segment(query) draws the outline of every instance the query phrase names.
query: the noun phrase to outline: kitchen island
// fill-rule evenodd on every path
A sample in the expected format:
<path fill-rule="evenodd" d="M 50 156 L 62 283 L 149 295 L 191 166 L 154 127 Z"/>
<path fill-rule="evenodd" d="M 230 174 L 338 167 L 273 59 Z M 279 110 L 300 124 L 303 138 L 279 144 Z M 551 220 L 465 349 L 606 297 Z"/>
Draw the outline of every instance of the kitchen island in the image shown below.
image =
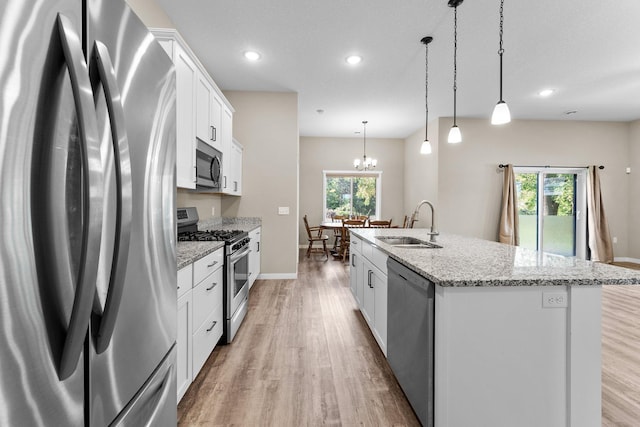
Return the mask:
<path fill-rule="evenodd" d="M 601 419 L 601 285 L 630 285 L 640 283 L 640 272 L 607 265 L 552 255 L 482 240 L 444 234 L 437 237 L 437 249 L 392 246 L 377 238 L 381 236 L 409 236 L 429 241 L 428 229 L 353 229 L 353 236 L 415 272 L 433 285 L 435 305 L 433 324 L 433 425 L 440 427 L 485 426 L 600 426 Z M 390 336 L 387 350 L 391 356 L 393 342 Z M 393 322 L 393 313 L 389 312 L 389 324 Z"/>

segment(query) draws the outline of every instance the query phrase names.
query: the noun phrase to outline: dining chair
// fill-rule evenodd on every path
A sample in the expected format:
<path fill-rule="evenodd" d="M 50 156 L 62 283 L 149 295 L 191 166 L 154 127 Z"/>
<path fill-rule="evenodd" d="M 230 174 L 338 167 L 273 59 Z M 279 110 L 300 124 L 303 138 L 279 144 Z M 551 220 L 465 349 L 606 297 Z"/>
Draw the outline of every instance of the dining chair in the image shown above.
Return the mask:
<path fill-rule="evenodd" d="M 341 242 L 342 231 L 341 228 L 334 228 L 333 230 L 334 234 L 334 238 L 333 251 L 336 252 L 340 246 Z M 332 218 L 332 222 L 342 222 L 343 219 L 347 219 L 349 218 L 345 215 L 333 215 Z"/>
<path fill-rule="evenodd" d="M 347 258 L 349 253 L 350 237 L 349 228 L 364 228 L 367 220 L 361 219 L 343 219 L 342 224 L 341 232 L 342 232 L 341 238 L 340 255 L 342 255 L 342 259 L 343 263 Z"/>
<path fill-rule="evenodd" d="M 369 220 L 368 225 L 371 228 L 391 228 L 392 219 L 388 220 Z"/>
<path fill-rule="evenodd" d="M 303 219 L 308 236 L 309 244 L 306 254 L 309 259 L 311 252 L 318 252 L 323 251 L 326 255 L 327 259 L 329 258 L 329 254 L 326 243 L 329 237 L 326 235 L 322 234 L 323 228 L 319 226 L 310 227 L 308 223 L 307 215 L 304 215 Z M 318 248 L 314 248 L 313 245 L 316 242 L 322 242 L 323 249 Z"/>

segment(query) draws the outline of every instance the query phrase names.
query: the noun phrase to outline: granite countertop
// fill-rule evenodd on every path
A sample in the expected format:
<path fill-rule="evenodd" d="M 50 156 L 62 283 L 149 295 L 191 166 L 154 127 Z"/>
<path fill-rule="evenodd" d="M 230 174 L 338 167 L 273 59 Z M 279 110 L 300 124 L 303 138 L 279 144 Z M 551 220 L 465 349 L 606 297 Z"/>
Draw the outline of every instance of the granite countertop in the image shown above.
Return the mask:
<path fill-rule="evenodd" d="M 212 252 L 224 246 L 224 242 L 216 241 L 206 241 L 204 242 L 178 242 L 176 247 L 177 257 L 177 268 L 178 270 L 198 260 Z M 208 220 L 198 222 L 198 230 L 240 230 L 249 232 L 261 226 L 261 218 L 248 217 L 230 218 L 222 218 L 218 217 Z"/>
<path fill-rule="evenodd" d="M 375 236 L 410 236 L 429 241 L 428 229 L 354 229 L 350 231 L 355 235 L 373 244 L 394 259 L 440 286 L 470 287 L 477 286 L 538 286 L 561 285 L 627 285 L 640 284 L 640 271 L 545 253 L 485 240 L 464 237 L 445 233 L 438 236 L 436 243 L 443 248 L 428 249 L 395 247 L 378 240 Z"/>
<path fill-rule="evenodd" d="M 179 270 L 211 253 L 220 248 L 223 248 L 225 243 L 222 241 L 204 241 L 202 242 L 192 241 L 186 242 L 177 242 L 177 269 Z"/>

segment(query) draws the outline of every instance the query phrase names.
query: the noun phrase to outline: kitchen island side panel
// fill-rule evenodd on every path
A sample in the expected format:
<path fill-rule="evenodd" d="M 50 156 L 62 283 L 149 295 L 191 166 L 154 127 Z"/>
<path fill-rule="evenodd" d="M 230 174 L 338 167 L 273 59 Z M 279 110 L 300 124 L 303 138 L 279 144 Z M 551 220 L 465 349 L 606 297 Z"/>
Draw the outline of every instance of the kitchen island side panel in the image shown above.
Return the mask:
<path fill-rule="evenodd" d="M 543 308 L 543 294 L 568 295 L 567 287 L 521 287 L 461 288 L 436 286 L 435 355 L 435 425 L 451 427 L 478 425 L 533 427 L 544 425 L 550 427 L 568 425 L 568 375 L 569 318 L 571 307 Z M 599 388 L 580 391 L 581 393 L 599 397 Z M 599 331 L 583 331 L 587 335 L 599 335 Z M 574 411 L 585 409 L 577 402 Z"/>

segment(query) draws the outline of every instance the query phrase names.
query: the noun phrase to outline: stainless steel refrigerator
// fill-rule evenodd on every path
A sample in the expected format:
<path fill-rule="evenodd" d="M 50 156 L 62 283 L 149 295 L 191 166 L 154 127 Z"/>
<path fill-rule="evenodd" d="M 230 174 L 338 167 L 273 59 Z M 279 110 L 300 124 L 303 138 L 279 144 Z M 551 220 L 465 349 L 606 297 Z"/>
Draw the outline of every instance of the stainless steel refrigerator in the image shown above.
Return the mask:
<path fill-rule="evenodd" d="M 176 425 L 175 356 L 176 318 L 175 191 L 175 74 L 170 59 L 123 0 L 0 0 L 0 291 L 0 426 L 37 426 Z"/>

